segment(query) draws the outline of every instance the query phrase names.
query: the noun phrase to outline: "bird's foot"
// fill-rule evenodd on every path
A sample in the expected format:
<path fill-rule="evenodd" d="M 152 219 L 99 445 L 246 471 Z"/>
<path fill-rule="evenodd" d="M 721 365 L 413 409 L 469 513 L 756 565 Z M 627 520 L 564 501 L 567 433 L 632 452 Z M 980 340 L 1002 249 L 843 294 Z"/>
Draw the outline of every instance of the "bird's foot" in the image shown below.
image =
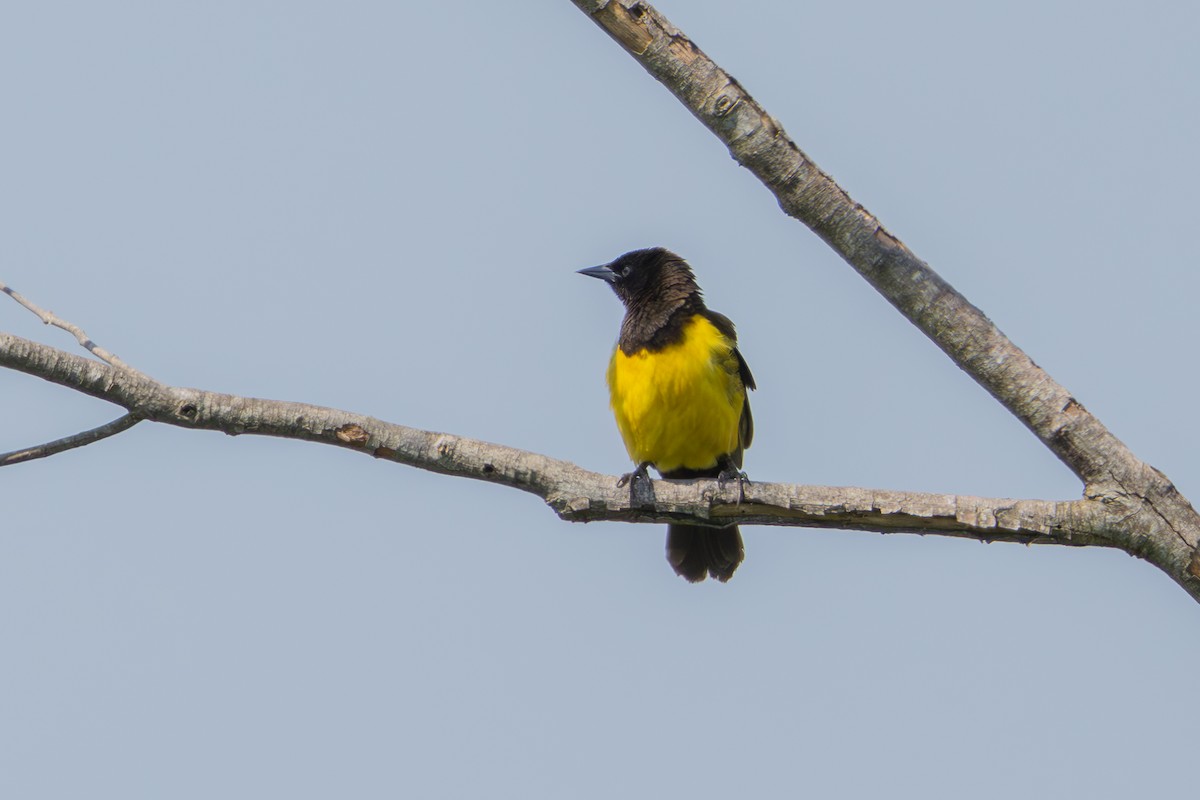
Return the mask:
<path fill-rule="evenodd" d="M 632 494 L 632 492 L 638 480 L 649 480 L 648 468 L 651 462 L 643 462 L 638 465 L 634 471 L 622 475 L 617 482 L 616 486 L 620 488 L 630 484 Z"/>
<path fill-rule="evenodd" d="M 641 482 L 646 491 L 649 492 L 650 480 L 648 469 L 650 462 L 641 462 L 633 472 L 622 475 L 616 485 L 619 488 L 629 485 L 629 501 L 631 506 L 636 507 L 638 504 L 638 484 Z"/>
<path fill-rule="evenodd" d="M 727 455 L 720 460 L 721 470 L 717 476 L 718 488 L 724 492 L 725 485 L 731 481 L 736 481 L 738 488 L 738 497 L 737 504 L 740 505 L 745 500 L 745 486 L 750 484 L 747 474 L 739 469 Z"/>

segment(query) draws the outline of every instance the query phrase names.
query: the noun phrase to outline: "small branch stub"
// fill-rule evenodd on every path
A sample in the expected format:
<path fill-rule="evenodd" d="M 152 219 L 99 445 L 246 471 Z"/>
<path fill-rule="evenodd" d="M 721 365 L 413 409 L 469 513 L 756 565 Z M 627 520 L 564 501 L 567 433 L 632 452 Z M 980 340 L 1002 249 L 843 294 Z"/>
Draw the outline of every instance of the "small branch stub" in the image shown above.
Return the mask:
<path fill-rule="evenodd" d="M 366 445 L 369 439 L 369 435 L 366 430 L 356 424 L 348 424 L 336 429 L 335 434 L 338 440 L 351 445 L 360 447 Z"/>
<path fill-rule="evenodd" d="M 639 3 L 633 3 L 627 8 L 619 2 L 608 2 L 600 9 L 594 13 L 594 17 L 608 33 L 628 50 L 636 55 L 642 55 L 654 40 L 643 20 L 643 10 Z"/>

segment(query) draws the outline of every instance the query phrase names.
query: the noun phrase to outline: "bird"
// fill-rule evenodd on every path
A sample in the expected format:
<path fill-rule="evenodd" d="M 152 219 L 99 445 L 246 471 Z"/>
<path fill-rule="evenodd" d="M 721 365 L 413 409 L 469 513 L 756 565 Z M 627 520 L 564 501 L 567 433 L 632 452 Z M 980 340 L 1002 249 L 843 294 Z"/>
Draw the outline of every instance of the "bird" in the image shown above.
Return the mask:
<path fill-rule="evenodd" d="M 747 477 L 741 470 L 744 450 L 750 446 L 755 430 L 746 391 L 757 388 L 749 368 L 738 348 L 734 324 L 725 316 L 707 308 L 691 267 L 684 259 L 661 246 L 627 252 L 607 264 L 578 270 L 581 274 L 607 281 L 624 306 L 625 314 L 606 374 L 612 410 L 625 447 L 636 468 L 617 483 L 621 486 L 647 478 L 651 466 L 665 479 L 717 478 L 720 483 L 737 480 L 741 498 Z M 674 522 L 668 526 L 666 556 L 676 574 L 695 584 L 709 576 L 726 583 L 744 559 L 744 546 L 738 527 L 715 528 Z"/>

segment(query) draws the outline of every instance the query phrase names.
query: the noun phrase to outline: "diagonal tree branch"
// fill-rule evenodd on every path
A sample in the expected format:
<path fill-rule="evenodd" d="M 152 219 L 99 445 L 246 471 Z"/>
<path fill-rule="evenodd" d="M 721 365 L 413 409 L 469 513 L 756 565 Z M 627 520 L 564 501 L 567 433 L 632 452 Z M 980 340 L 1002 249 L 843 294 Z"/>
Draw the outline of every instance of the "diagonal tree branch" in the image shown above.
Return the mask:
<path fill-rule="evenodd" d="M 1162 473 L 1139 460 L 1062 386 L 1039 367 L 984 315 L 886 229 L 800 150 L 778 123 L 734 80 L 652 6 L 640 0 L 571 0 L 613 38 L 729 148 L 734 159 L 753 173 L 775 196 L 783 210 L 812 229 L 958 365 L 1016 416 L 1085 483 L 1085 496 L 1128 509 L 1127 521 L 1118 527 L 1124 549 L 1153 561 L 1181 582 L 1195 598 L 1200 596 L 1200 516 Z"/>
<path fill-rule="evenodd" d="M 997 329 L 991 321 L 913 253 L 827 175 L 788 136 L 781 126 L 732 78 L 649 4 L 635 0 L 572 0 L 611 35 L 727 146 L 735 160 L 754 174 L 775 195 L 783 210 L 818 234 L 893 305 L 1038 436 L 1085 483 L 1108 481 L 1114 461 L 1125 462 L 1133 455 L 1065 390 Z"/>

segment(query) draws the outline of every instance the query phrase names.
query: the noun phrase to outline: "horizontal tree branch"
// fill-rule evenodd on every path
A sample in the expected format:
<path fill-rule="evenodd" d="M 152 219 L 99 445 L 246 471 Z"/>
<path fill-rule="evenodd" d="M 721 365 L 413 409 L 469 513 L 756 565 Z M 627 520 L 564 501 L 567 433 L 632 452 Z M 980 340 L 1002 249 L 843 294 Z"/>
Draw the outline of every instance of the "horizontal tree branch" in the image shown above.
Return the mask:
<path fill-rule="evenodd" d="M 710 525 L 761 524 L 947 535 L 983 541 L 1118 546 L 1107 538 L 1108 510 L 1104 503 L 1085 499 L 1072 501 L 1016 500 L 878 490 L 750 482 L 740 503 L 735 489 L 710 480 L 635 482 L 636 492 L 617 487 L 617 477 L 589 471 L 568 462 L 514 448 L 444 433 L 420 430 L 345 411 L 293 402 L 266 400 L 164 385 L 153 379 L 18 337 L 0 333 L 0 364 L 125 407 L 134 417 L 181 427 L 313 441 L 444 474 L 473 478 L 516 488 L 539 496 L 563 519 L 573 521 L 665 522 L 684 519 Z"/>

